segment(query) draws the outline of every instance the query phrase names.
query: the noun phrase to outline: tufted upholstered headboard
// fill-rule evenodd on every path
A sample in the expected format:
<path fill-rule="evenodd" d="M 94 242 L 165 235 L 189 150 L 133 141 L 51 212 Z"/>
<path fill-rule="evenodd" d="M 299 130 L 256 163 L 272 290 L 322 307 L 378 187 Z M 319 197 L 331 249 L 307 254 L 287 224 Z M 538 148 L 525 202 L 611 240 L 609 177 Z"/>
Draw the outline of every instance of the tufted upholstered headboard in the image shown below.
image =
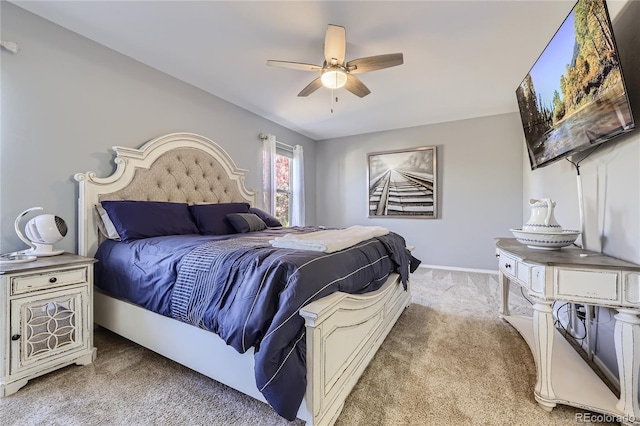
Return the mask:
<path fill-rule="evenodd" d="M 188 133 L 174 133 L 151 140 L 138 149 L 114 146 L 116 169 L 113 174 L 104 178 L 97 177 L 94 172 L 78 173 L 74 176 L 79 183 L 78 216 L 78 253 L 87 256 L 94 256 L 99 242 L 98 220 L 95 207 L 98 202 L 106 200 L 133 200 L 185 202 L 189 204 L 210 203 L 247 202 L 255 206 L 255 193 L 245 187 L 244 178 L 246 170 L 238 169 L 234 162 L 222 148 L 211 140 L 199 135 Z"/>

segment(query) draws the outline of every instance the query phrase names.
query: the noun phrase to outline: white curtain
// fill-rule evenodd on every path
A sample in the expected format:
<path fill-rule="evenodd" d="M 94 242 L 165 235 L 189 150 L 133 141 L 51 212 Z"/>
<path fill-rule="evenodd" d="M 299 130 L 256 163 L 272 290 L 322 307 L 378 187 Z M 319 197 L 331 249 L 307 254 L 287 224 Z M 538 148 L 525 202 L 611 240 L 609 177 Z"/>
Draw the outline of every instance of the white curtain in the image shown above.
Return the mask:
<path fill-rule="evenodd" d="M 303 147 L 299 145 L 293 147 L 292 181 L 291 190 L 292 194 L 291 217 L 291 226 L 305 226 L 305 210 L 304 187 L 304 170 Z"/>
<path fill-rule="evenodd" d="M 276 157 L 276 136 L 268 134 L 263 140 L 263 190 L 262 209 L 266 212 L 272 215 L 275 215 L 276 205 L 276 175 L 275 171 Z"/>

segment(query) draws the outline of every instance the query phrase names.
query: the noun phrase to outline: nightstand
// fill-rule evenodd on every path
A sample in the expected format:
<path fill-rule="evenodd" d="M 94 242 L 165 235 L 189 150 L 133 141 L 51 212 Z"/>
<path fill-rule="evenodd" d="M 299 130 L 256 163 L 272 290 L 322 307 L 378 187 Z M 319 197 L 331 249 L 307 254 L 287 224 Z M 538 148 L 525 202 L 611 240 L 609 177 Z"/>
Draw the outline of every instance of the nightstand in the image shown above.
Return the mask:
<path fill-rule="evenodd" d="M 96 350 L 93 346 L 93 264 L 95 259 L 65 253 L 57 256 L 43 257 L 31 262 L 0 265 L 0 351 L 0 397 L 12 394 L 25 385 L 29 380 L 70 364 L 87 365 L 95 359 Z"/>

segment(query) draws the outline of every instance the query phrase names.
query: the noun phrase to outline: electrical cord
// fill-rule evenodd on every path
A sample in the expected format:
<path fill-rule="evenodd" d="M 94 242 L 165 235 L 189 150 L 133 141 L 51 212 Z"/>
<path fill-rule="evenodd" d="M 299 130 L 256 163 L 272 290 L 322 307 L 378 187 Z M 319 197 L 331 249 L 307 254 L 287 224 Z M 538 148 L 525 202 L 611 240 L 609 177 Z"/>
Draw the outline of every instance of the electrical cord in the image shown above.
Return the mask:
<path fill-rule="evenodd" d="M 574 336 L 570 334 L 568 330 L 562 323 L 559 318 L 559 314 L 560 310 L 566 307 L 566 313 L 569 317 L 571 313 L 571 303 L 565 301 L 556 311 L 556 318 L 554 322 L 554 326 L 562 331 L 565 337 L 570 335 L 574 339 L 578 341 L 583 341 L 587 336 L 587 330 L 586 325 L 585 318 L 580 318 L 580 316 L 576 316 L 582 324 L 584 332 L 584 336 Z"/>
<path fill-rule="evenodd" d="M 582 198 L 582 187 L 580 173 L 580 163 L 591 155 L 600 148 L 602 144 L 598 144 L 587 152 L 579 161 L 573 161 L 566 157 L 564 158 L 575 167 L 577 175 L 578 183 L 578 192 L 580 211 L 580 217 L 582 237 L 582 243 L 583 244 L 579 245 L 573 241 L 572 245 L 579 248 L 586 249 L 584 230 L 585 223 L 584 220 L 584 210 Z"/>
<path fill-rule="evenodd" d="M 560 320 L 559 317 L 559 313 L 561 309 L 568 305 L 568 302 L 565 302 L 559 307 L 555 311 L 555 316 L 554 327 L 559 329 L 562 330 L 564 336 L 567 336 L 568 332 L 568 331 L 564 326 Z M 555 306 L 555 301 L 554 304 Z"/>
<path fill-rule="evenodd" d="M 599 144 L 594 147 L 583 157 L 578 161 L 575 162 L 571 160 L 567 157 L 565 157 L 566 160 L 575 166 L 577 174 L 580 174 L 579 167 L 580 163 L 586 159 L 601 147 L 604 144 Z"/>
<path fill-rule="evenodd" d="M 524 292 L 524 288 L 522 286 L 520 287 L 521 293 L 522 295 L 525 300 L 531 305 L 535 304 L 526 296 Z"/>
<path fill-rule="evenodd" d="M 565 337 L 569 336 L 578 341 L 582 341 L 586 339 L 587 335 L 586 315 L 579 312 L 578 311 L 576 316 L 582 324 L 584 335 L 582 336 L 574 336 L 570 334 L 568 329 L 563 325 L 558 316 L 561 309 L 566 308 L 566 313 L 569 318 L 572 310 L 572 304 L 568 302 L 565 302 L 554 310 L 556 315 L 555 316 L 554 327 L 560 329 Z M 609 310 L 609 319 L 605 321 L 599 321 L 591 320 L 591 324 L 605 324 L 610 322 L 613 318 Z M 533 301 L 528 298 L 524 291 L 524 287 L 520 287 L 521 295 L 529 304 L 534 305 Z M 555 307 L 555 301 L 554 303 L 554 309 Z"/>

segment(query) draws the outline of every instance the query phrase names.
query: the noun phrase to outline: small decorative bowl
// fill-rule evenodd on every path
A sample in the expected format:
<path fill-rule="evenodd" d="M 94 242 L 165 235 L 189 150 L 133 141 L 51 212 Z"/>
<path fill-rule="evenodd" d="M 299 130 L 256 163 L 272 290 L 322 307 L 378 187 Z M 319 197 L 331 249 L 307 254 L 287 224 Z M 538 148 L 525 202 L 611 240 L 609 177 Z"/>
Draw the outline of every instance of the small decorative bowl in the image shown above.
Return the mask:
<path fill-rule="evenodd" d="M 526 245 L 531 248 L 535 249 L 552 250 L 558 250 L 563 247 L 572 245 L 580 234 L 582 232 L 573 230 L 564 230 L 560 232 L 554 232 L 550 233 L 526 231 L 521 229 L 510 229 L 510 230 L 519 242 Z"/>

